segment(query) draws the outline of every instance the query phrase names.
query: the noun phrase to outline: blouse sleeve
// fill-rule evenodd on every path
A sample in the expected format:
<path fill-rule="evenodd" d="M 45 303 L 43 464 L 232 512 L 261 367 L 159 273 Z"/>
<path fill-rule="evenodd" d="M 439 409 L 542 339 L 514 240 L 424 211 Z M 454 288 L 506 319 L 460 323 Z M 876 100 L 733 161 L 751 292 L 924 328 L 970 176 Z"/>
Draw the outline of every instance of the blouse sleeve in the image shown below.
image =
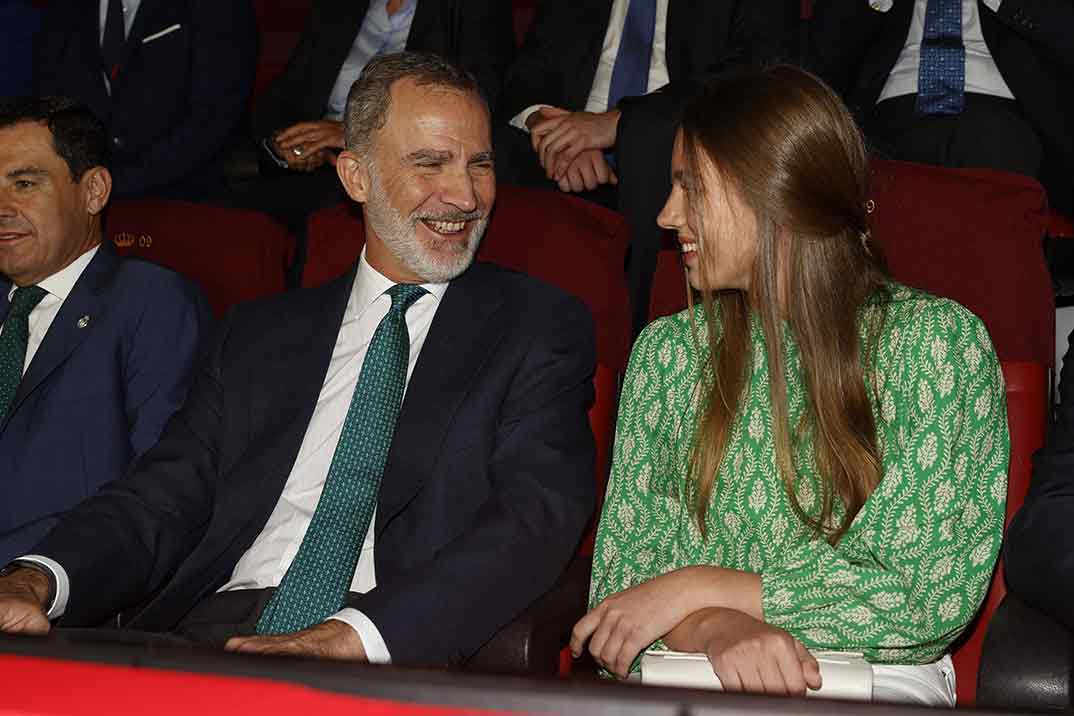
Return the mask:
<path fill-rule="evenodd" d="M 680 474 L 676 466 L 677 452 L 668 428 L 681 418 L 689 397 L 685 388 L 679 387 L 691 364 L 686 345 L 669 320 L 665 319 L 653 323 L 642 332 L 634 346 L 622 389 L 610 475 L 595 544 L 589 601 L 592 608 L 611 595 L 648 580 L 671 569 L 670 548 L 676 527 L 682 517 L 676 484 L 668 476 Z"/>
<path fill-rule="evenodd" d="M 1009 450 L 1004 382 L 1001 370 L 983 323 L 965 309 L 949 301 L 932 301 L 884 332 L 891 360 L 880 362 L 878 433 L 882 431 L 883 478 L 835 548 L 822 539 L 808 540 L 789 552 L 780 565 L 762 574 L 762 606 L 766 621 L 785 629 L 811 647 L 861 651 L 872 662 L 921 663 L 938 659 L 972 619 L 986 592 L 1001 543 Z"/>

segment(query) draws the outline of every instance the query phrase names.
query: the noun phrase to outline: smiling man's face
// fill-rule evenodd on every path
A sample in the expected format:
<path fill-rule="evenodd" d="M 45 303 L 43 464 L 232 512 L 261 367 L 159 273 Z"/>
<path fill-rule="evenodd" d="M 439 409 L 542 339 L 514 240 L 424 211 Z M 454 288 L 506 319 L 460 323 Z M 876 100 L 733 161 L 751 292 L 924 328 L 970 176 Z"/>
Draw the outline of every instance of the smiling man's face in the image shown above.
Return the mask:
<path fill-rule="evenodd" d="M 364 205 L 366 224 L 366 255 L 370 265 L 394 281 L 418 283 L 447 281 L 462 273 L 471 263 L 486 227 L 496 191 L 488 112 L 481 100 L 473 94 L 441 87 L 417 85 L 413 80 L 405 79 L 393 83 L 387 122 L 374 136 L 368 157 L 358 159 L 353 170 L 340 172 L 349 194 Z"/>
<path fill-rule="evenodd" d="M 92 192 L 89 181 L 75 182 L 63 158 L 56 153 L 50 130 L 43 123 L 28 121 L 0 128 L 0 272 L 20 286 L 32 285 L 61 270 L 100 241 L 100 236 L 94 218 L 104 206 Z"/>

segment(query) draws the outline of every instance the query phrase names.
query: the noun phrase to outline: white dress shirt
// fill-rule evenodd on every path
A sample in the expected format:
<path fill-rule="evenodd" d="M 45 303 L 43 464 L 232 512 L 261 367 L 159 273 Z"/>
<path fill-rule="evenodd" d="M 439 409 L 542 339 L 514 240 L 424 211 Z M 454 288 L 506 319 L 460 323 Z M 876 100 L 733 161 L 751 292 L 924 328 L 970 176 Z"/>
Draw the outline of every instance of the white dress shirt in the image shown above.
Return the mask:
<path fill-rule="evenodd" d="M 611 81 L 615 62 L 626 21 L 630 0 L 615 0 L 611 11 L 599 61 L 585 108 L 586 112 L 599 113 L 607 111 Z M 650 59 L 646 93 L 653 92 L 670 82 L 666 59 L 668 0 L 657 0 L 654 39 Z M 514 117 L 510 122 L 513 126 L 528 132 L 526 122 L 533 113 L 550 105 L 536 104 L 527 108 Z"/>
<path fill-rule="evenodd" d="M 121 0 L 123 9 L 124 31 L 125 35 L 129 35 L 136 15 L 142 0 Z M 100 0 L 99 5 L 99 42 L 103 44 L 107 17 L 107 12 L 110 0 Z"/>
<path fill-rule="evenodd" d="M 1003 78 L 986 44 L 982 33 L 977 0 L 962 0 L 962 41 L 965 48 L 965 92 L 990 95 L 1014 100 L 1013 94 Z M 878 102 L 891 98 L 918 93 L 918 85 L 921 45 L 924 33 L 924 24 L 927 0 L 916 0 L 909 33 L 904 47 L 882 90 Z M 870 5 L 875 11 L 889 12 L 894 0 L 871 0 Z M 982 0 L 992 10 L 997 13 L 1002 0 Z"/>
<path fill-rule="evenodd" d="M 35 284 L 45 290 L 46 294 L 30 313 L 28 319 L 28 327 L 29 331 L 26 354 L 23 366 L 24 375 L 46 335 L 61 307 L 88 265 L 99 250 L 98 245 L 83 254 L 62 270 Z M 9 303 L 18 287 L 13 284 L 7 295 Z M 0 335 L 3 329 L 0 324 Z"/>
<path fill-rule="evenodd" d="M 322 492 L 364 359 L 375 330 L 390 308 L 392 299 L 383 292 L 395 284 L 369 265 L 363 250 L 323 386 L 295 462 L 278 502 L 262 531 L 236 564 L 230 579 L 219 591 L 278 587 L 291 564 L 305 535 Z M 428 293 L 415 301 L 405 314 L 410 340 L 410 351 L 406 380 L 407 385 L 448 284 L 422 284 Z M 345 622 L 357 631 L 370 663 L 390 663 L 391 656 L 377 627 L 366 615 L 352 608 L 346 608 L 329 618 Z M 350 590 L 362 594 L 376 587 L 374 556 L 375 513 L 368 528 Z M 54 561 L 39 555 L 29 555 L 21 558 L 49 568 L 56 580 L 57 595 L 47 614 L 50 619 L 59 618 L 65 609 L 70 586 L 66 571 Z"/>

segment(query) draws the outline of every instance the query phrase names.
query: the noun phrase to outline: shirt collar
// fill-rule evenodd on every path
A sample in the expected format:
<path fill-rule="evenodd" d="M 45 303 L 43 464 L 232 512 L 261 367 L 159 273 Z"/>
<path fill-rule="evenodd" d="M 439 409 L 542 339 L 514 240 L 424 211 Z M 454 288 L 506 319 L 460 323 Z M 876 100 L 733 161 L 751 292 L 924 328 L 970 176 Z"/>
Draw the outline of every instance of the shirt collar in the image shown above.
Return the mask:
<path fill-rule="evenodd" d="M 81 255 L 63 269 L 40 281 L 35 284 L 61 301 L 65 301 L 84 271 L 100 248 L 99 244 Z M 10 301 L 18 287 L 13 283 L 8 293 L 8 300 Z"/>
<path fill-rule="evenodd" d="M 367 261 L 365 248 L 363 248 L 352 288 L 348 311 L 354 319 L 362 314 L 395 283 L 371 266 Z M 437 302 L 441 300 L 449 285 L 449 281 L 442 283 L 426 283 L 420 284 Z"/>

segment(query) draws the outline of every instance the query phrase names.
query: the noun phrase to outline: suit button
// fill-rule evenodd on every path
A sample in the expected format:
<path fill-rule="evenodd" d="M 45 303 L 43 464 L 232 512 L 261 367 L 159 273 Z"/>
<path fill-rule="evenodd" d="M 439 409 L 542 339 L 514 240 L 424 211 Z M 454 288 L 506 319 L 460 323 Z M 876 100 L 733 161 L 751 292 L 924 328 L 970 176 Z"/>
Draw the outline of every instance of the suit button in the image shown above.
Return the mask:
<path fill-rule="evenodd" d="M 114 136 L 112 139 L 112 144 L 117 148 L 121 148 L 125 145 L 123 141 L 119 136 Z"/>

